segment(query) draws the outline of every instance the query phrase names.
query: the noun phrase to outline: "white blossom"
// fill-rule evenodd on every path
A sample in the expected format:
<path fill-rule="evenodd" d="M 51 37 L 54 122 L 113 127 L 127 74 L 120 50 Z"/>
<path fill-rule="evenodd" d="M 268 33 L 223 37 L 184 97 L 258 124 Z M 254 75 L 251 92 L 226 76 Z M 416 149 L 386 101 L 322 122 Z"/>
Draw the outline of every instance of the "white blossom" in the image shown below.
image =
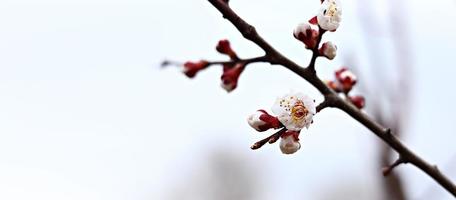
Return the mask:
<path fill-rule="evenodd" d="M 320 27 L 325 30 L 331 31 L 335 31 L 339 26 L 341 21 L 341 17 L 342 13 L 339 1 L 337 0 L 325 0 L 322 4 L 319 12 L 317 16 L 317 20 Z"/>
<path fill-rule="evenodd" d="M 288 130 L 295 131 L 299 131 L 304 127 L 308 128 L 312 122 L 313 115 L 316 113 L 316 109 L 315 105 L 314 100 L 307 96 L 301 93 L 291 93 L 279 98 L 278 98 L 272 108 L 273 113 L 277 115 L 279 120 Z"/>

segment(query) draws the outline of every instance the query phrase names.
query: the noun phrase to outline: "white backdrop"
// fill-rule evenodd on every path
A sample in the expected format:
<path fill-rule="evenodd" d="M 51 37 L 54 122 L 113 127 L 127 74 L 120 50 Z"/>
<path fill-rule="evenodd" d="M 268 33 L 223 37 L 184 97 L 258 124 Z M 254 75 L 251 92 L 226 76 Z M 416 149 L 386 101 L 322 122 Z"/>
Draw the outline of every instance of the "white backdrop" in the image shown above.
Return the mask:
<path fill-rule="evenodd" d="M 377 138 L 356 122 L 340 112 L 328 109 L 317 115 L 314 125 L 301 136 L 302 150 L 291 156 L 281 155 L 277 145 L 268 145 L 257 151 L 248 150 L 251 144 L 262 137 L 247 125 L 246 116 L 259 108 L 269 109 L 276 97 L 293 89 L 304 91 L 321 101 L 317 92 L 300 78 L 281 67 L 262 64 L 249 66 L 242 76 L 237 90 L 229 95 L 219 87 L 220 70 L 215 67 L 198 74 L 195 80 L 189 80 L 176 68 L 161 69 L 157 66 L 163 58 L 186 60 L 209 59 L 225 59 L 216 53 L 214 48 L 218 39 L 227 38 L 242 57 L 257 56 L 262 52 L 241 36 L 208 2 L 201 0 L 180 1 L 176 0 L 57 0 L 51 1 L 19 0 L 3 0 L 0 4 L 0 199 L 16 200 L 23 199 L 105 199 L 116 200 L 169 199 L 192 184 L 191 178 L 205 177 L 208 155 L 217 149 L 236 154 L 252 172 L 252 179 L 258 180 L 256 199 L 331 199 L 327 193 L 345 193 L 339 197 L 363 199 L 381 199 L 379 192 L 381 173 L 376 160 Z M 456 97 L 453 91 L 456 24 L 454 23 L 456 3 L 450 0 L 409 2 L 408 9 L 414 44 L 411 48 L 416 64 L 413 111 L 409 130 L 405 135 L 404 142 L 428 160 L 439 165 L 452 179 L 456 181 L 454 106 L 450 106 Z M 232 0 L 232 6 L 278 49 L 299 63 L 306 64 L 310 56 L 291 35 L 295 25 L 312 17 L 318 9 L 318 2 L 291 0 L 285 2 L 269 0 L 242 1 Z M 324 37 L 338 43 L 339 55 L 334 62 L 319 60 L 317 66 L 320 76 L 328 78 L 350 53 L 357 52 L 363 56 L 363 46 L 355 4 L 352 0 L 344 0 L 343 23 L 338 31 Z M 396 169 L 403 175 L 407 190 L 411 197 L 418 199 L 431 195 L 433 199 L 453 199 L 447 193 L 421 172 L 408 165 Z M 381 21 L 383 7 L 379 2 L 377 13 Z M 202 199 L 189 193 L 185 199 Z M 380 36 L 371 40 L 389 40 Z"/>

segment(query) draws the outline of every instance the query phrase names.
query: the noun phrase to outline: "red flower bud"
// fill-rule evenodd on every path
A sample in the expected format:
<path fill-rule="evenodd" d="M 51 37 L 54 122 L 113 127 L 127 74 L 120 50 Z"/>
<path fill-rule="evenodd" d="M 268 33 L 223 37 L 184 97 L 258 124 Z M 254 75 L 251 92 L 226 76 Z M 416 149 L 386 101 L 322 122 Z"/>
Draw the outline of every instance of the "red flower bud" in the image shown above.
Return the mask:
<path fill-rule="evenodd" d="M 224 71 L 221 77 L 222 82 L 221 86 L 228 92 L 230 92 L 236 88 L 237 87 L 237 83 L 241 73 L 242 73 L 245 67 L 245 64 L 243 63 L 239 63 L 232 67 L 224 66 Z"/>
<path fill-rule="evenodd" d="M 365 98 L 362 96 L 349 96 L 348 98 L 352 104 L 353 103 L 358 109 L 361 109 L 365 107 Z"/>
<path fill-rule="evenodd" d="M 216 48 L 216 49 L 219 53 L 227 55 L 233 60 L 237 60 L 239 59 L 236 54 L 232 49 L 228 40 L 220 40 L 217 45 Z"/>
<path fill-rule="evenodd" d="M 340 85 L 340 89 L 345 93 L 348 93 L 356 83 L 357 81 L 357 79 L 355 75 L 345 67 L 343 67 L 335 72 L 335 75 L 336 79 Z"/>
<path fill-rule="evenodd" d="M 337 53 L 337 46 L 331 42 L 324 42 L 319 50 L 319 54 L 323 56 L 324 56 L 330 60 L 334 59 Z"/>
<path fill-rule="evenodd" d="M 262 110 L 258 110 L 255 114 L 250 115 L 248 118 L 248 122 L 250 126 L 260 132 L 262 132 L 271 129 L 277 129 L 283 127 L 283 126 L 278 119 L 278 118 L 268 114 L 266 111 Z"/>
<path fill-rule="evenodd" d="M 307 23 L 302 23 L 297 26 L 293 34 L 296 39 L 299 40 L 304 43 L 306 48 L 308 49 L 312 49 L 316 46 L 318 38 L 318 31 L 311 28 L 311 26 Z"/>
<path fill-rule="evenodd" d="M 209 66 L 209 63 L 206 61 L 202 60 L 198 62 L 193 62 L 187 61 L 189 62 L 184 63 L 183 70 L 183 72 L 187 77 L 192 78 L 201 70 L 204 69 Z"/>

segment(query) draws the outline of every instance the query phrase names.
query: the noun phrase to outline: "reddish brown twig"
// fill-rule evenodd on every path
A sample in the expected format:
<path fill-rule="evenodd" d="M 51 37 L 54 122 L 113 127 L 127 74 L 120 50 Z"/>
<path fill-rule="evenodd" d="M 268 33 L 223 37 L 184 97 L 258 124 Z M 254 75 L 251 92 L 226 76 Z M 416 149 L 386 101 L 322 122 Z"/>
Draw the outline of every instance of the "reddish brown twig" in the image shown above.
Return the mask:
<path fill-rule="evenodd" d="M 276 142 L 280 137 L 283 133 L 285 133 L 287 129 L 284 128 L 275 133 L 255 143 L 250 147 L 253 151 L 254 150 L 261 148 L 264 144 L 269 143 L 271 144 Z"/>
<path fill-rule="evenodd" d="M 208 61 L 208 66 L 213 65 L 235 64 L 238 63 L 244 63 L 245 65 L 258 62 L 268 62 L 268 58 L 265 56 L 258 56 L 260 57 L 256 57 L 245 59 L 234 60 L 226 61 Z M 183 64 L 183 63 L 175 61 L 169 60 L 165 60 L 161 62 L 161 67 L 174 66 L 182 66 Z"/>
<path fill-rule="evenodd" d="M 222 0 L 208 0 L 213 6 L 221 12 L 223 16 L 235 26 L 243 36 L 245 38 L 251 41 L 263 49 L 266 54 L 265 56 L 267 61 L 271 64 L 281 65 L 292 71 L 306 80 L 321 92 L 325 97 L 325 101 L 330 100 L 326 105 L 319 107 L 319 112 L 326 107 L 335 107 L 342 110 L 370 130 L 398 153 L 402 158 L 406 158 L 405 162 L 410 163 L 417 167 L 427 174 L 454 196 L 456 197 L 456 185 L 453 183 L 434 166 L 430 164 L 414 153 L 409 149 L 391 133 L 389 129 L 383 127 L 351 104 L 337 96 L 338 95 L 324 84 L 317 76 L 315 72 L 315 62 L 311 62 L 307 68 L 302 67 L 281 54 L 260 36 L 257 32 L 254 27 L 246 22 L 241 18 Z M 314 54 L 313 57 L 319 57 Z"/>

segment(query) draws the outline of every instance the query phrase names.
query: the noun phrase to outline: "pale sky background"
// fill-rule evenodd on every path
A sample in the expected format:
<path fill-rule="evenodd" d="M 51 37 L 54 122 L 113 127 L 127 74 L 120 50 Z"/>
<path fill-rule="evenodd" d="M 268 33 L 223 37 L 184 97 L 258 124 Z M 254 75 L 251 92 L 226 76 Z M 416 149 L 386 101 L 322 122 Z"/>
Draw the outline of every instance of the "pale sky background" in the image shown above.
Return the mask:
<path fill-rule="evenodd" d="M 246 116 L 259 108 L 270 109 L 275 98 L 293 89 L 305 92 L 319 100 L 323 99 L 316 90 L 297 76 L 282 67 L 259 64 L 249 66 L 242 76 L 237 90 L 229 94 L 220 88 L 220 69 L 215 67 L 202 72 L 193 80 L 186 79 L 177 68 L 159 69 L 158 64 L 165 58 L 182 60 L 225 59 L 213 49 L 219 39 L 228 38 L 241 57 L 257 56 L 262 53 L 255 45 L 245 40 L 207 1 L 199 0 L 42 0 L 1 0 L 0 5 L 0 200 L 58 200 L 65 199 L 106 200 L 129 200 L 168 199 L 183 188 L 192 186 L 192 178 L 205 176 L 208 155 L 218 151 L 234 153 L 250 169 L 260 191 L 255 199 L 331 199 L 325 195 L 354 185 L 358 199 L 383 199 L 379 193 L 381 173 L 376 160 L 377 138 L 358 123 L 341 112 L 329 109 L 316 116 L 314 125 L 301 136 L 302 149 L 292 156 L 282 155 L 277 144 L 268 145 L 257 151 L 250 151 L 249 145 L 266 135 L 257 133 L 246 124 Z M 453 81 L 456 70 L 454 63 L 456 28 L 454 21 L 456 4 L 453 0 L 426 1 L 422 0 L 406 2 L 413 44 L 410 48 L 415 64 L 414 102 L 408 129 L 403 140 L 412 149 L 427 160 L 438 165 L 443 172 L 456 182 L 455 114 Z M 318 9 L 318 1 L 290 0 L 254 0 L 248 1 L 232 0 L 232 7 L 258 30 L 276 48 L 299 63 L 306 64 L 311 55 L 291 36 L 295 25 L 312 17 Z M 344 58 L 354 53 L 362 57 L 366 40 L 362 39 L 355 0 L 344 0 L 343 22 L 337 32 L 328 34 L 325 38 L 338 44 L 339 56 L 332 62 L 319 59 L 317 68 L 320 76 L 329 78 L 337 67 L 344 64 Z M 415 199 L 454 199 L 421 171 L 408 164 L 395 169 L 402 175 L 409 196 Z M 368 40 L 382 42 L 387 56 L 389 36 L 373 35 Z M 377 0 L 375 12 L 379 23 L 383 23 L 385 6 Z M 367 63 L 366 59 L 358 59 L 359 64 Z M 200 199 L 189 194 L 186 199 Z"/>

